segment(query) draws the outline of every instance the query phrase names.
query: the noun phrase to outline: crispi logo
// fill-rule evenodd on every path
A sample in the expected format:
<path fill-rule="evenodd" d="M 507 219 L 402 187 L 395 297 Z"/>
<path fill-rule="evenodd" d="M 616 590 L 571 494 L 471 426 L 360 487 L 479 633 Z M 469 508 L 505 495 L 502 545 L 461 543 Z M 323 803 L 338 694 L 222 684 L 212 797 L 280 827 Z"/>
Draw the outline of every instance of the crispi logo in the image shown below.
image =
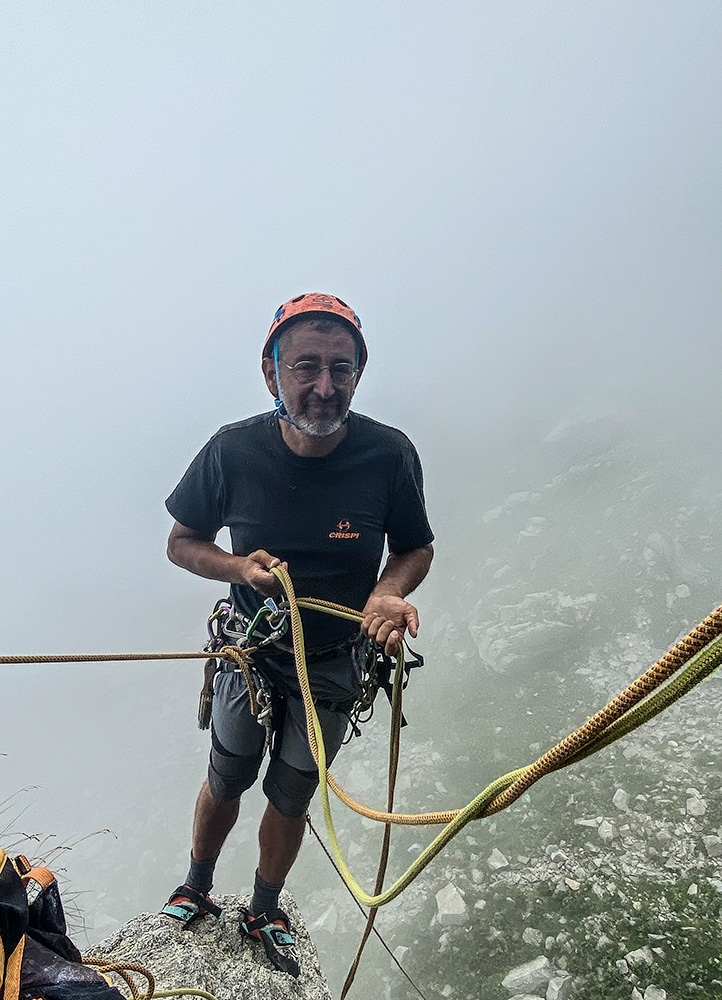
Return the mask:
<path fill-rule="evenodd" d="M 316 295 L 309 296 L 311 304 L 320 306 L 326 309 L 332 309 L 335 301 L 335 297 L 322 294 L 314 294 Z"/>
<path fill-rule="evenodd" d="M 330 532 L 328 537 L 332 539 L 356 539 L 360 537 L 360 533 L 358 532 L 351 531 L 351 525 L 350 521 L 346 519 L 341 519 L 336 526 L 337 530 Z"/>

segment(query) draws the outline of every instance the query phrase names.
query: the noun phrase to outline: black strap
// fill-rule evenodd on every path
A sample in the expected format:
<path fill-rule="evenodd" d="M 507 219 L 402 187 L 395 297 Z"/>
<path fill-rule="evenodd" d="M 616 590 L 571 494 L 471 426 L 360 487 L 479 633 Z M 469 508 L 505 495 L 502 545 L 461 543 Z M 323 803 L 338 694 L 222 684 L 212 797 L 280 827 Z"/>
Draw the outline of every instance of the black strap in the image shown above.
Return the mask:
<path fill-rule="evenodd" d="M 258 931 L 278 920 L 282 920 L 286 926 L 287 931 L 291 932 L 292 926 L 287 914 L 283 910 L 276 908 L 267 911 L 251 919 L 247 919 L 253 916 L 246 910 L 246 918 L 243 922 L 245 930 L 250 933 L 254 931 Z"/>
<path fill-rule="evenodd" d="M 214 903 L 209 896 L 205 895 L 187 884 L 178 887 L 170 897 L 167 905 L 172 905 L 172 901 L 177 897 L 182 896 L 187 898 L 198 907 L 216 917 L 221 917 L 222 909 Z"/>

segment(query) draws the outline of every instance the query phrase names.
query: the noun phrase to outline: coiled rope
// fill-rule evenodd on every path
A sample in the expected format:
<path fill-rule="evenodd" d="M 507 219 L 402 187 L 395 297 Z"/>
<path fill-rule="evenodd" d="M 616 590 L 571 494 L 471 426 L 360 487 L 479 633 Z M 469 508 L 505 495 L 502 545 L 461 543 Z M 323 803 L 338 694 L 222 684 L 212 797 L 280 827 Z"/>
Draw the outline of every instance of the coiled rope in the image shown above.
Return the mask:
<path fill-rule="evenodd" d="M 199 988 L 185 987 L 159 991 L 155 990 L 155 977 L 147 968 L 139 963 L 128 961 L 116 962 L 103 957 L 87 956 L 82 959 L 84 964 L 94 967 L 102 975 L 115 974 L 125 982 L 129 989 L 133 1000 L 153 1000 L 178 996 L 193 996 L 200 997 L 204 1000 L 217 1000 L 214 994 Z M 147 991 L 141 992 L 131 973 L 142 975 L 148 981 Z"/>

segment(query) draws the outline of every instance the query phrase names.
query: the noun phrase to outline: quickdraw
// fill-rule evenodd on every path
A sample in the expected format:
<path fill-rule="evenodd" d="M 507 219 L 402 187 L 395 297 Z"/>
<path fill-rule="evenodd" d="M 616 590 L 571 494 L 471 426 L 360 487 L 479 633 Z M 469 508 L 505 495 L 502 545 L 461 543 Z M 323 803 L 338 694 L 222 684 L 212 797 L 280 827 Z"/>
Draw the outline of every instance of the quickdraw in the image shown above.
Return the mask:
<path fill-rule="evenodd" d="M 359 726 L 369 721 L 373 716 L 375 701 L 379 688 L 383 689 L 391 705 L 393 694 L 393 678 L 395 667 L 395 660 L 385 655 L 383 649 L 361 632 L 351 650 L 351 654 L 359 690 L 355 704 L 349 713 L 350 731 L 342 745 L 349 743 L 353 737 L 362 735 Z M 424 666 L 424 659 L 422 655 L 412 650 L 404 643 L 412 658 L 404 660 L 404 669 L 403 690 L 407 687 L 411 669 Z M 401 727 L 407 725 L 407 721 L 402 714 Z"/>
<path fill-rule="evenodd" d="M 198 715 L 198 727 L 204 729 L 210 728 L 215 677 L 229 658 L 236 661 L 235 669 L 243 672 L 248 686 L 252 713 L 266 730 L 265 752 L 272 740 L 272 699 L 270 687 L 260 672 L 253 667 L 252 653 L 264 646 L 277 643 L 287 630 L 289 622 L 288 611 L 280 608 L 269 598 L 263 604 L 253 620 L 247 620 L 237 614 L 232 604 L 226 600 L 218 600 L 207 622 L 208 640 L 204 648 L 206 652 L 225 655 L 209 657 L 204 666 L 204 680 L 200 695 Z M 271 627 L 270 635 L 257 632 L 258 626 L 264 619 Z"/>

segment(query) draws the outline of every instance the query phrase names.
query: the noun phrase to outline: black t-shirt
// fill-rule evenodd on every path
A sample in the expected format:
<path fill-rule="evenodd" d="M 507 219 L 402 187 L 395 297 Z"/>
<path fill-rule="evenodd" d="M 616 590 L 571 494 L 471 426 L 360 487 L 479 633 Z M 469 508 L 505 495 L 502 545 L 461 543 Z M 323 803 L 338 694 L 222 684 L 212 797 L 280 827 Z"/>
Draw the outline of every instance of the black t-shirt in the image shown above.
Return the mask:
<path fill-rule="evenodd" d="M 181 524 L 213 537 L 223 526 L 229 527 L 233 553 L 245 555 L 262 548 L 287 563 L 297 596 L 326 599 L 361 611 L 376 582 L 386 539 L 392 553 L 400 553 L 429 544 L 434 538 L 425 511 L 421 465 L 415 449 L 404 433 L 359 414 L 349 413 L 347 435 L 329 455 L 313 458 L 298 456 L 285 445 L 275 412 L 261 414 L 221 428 L 201 450 L 166 503 L 169 513 Z M 340 640 L 357 630 L 353 623 L 320 612 L 302 612 L 307 648 L 314 649 Z M 243 613 L 253 618 L 264 598 L 250 586 L 232 584 L 231 593 L 234 604 Z"/>

